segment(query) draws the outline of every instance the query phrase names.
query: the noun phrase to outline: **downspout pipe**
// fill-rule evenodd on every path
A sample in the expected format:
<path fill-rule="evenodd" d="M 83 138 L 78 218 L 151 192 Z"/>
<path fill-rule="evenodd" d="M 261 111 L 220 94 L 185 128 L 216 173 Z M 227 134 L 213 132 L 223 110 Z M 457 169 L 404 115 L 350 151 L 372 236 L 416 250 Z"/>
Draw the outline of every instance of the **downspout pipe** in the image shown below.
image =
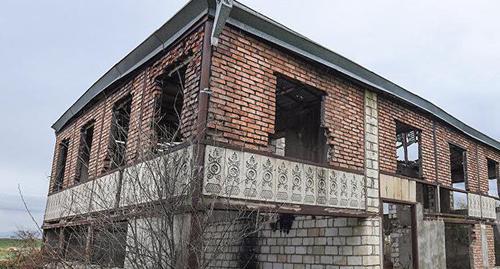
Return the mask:
<path fill-rule="evenodd" d="M 218 45 L 219 37 L 223 30 L 225 24 L 229 17 L 231 11 L 233 7 L 233 0 L 217 0 L 215 17 L 214 24 L 213 29 L 212 27 L 211 37 L 210 41 L 213 46 L 217 46 Z"/>

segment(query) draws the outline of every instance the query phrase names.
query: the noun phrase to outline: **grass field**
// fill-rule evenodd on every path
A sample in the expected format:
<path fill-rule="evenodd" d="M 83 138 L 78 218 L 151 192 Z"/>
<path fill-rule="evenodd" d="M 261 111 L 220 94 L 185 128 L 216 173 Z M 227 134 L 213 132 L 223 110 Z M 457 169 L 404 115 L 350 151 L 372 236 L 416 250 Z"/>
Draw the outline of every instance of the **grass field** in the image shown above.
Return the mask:
<path fill-rule="evenodd" d="M 21 240 L 15 239 L 4 239 L 0 238 L 0 260 L 4 260 L 9 258 L 13 255 L 12 250 L 19 250 L 23 248 L 23 243 Z M 37 243 L 41 246 L 41 241 Z"/>

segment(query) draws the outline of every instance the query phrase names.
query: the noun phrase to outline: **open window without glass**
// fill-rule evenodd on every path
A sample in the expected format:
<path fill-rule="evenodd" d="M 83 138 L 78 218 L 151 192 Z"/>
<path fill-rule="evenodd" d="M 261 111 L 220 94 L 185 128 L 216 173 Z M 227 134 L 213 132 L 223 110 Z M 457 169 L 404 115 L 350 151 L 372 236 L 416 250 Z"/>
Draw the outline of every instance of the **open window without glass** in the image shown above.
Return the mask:
<path fill-rule="evenodd" d="M 322 102 L 325 95 L 324 92 L 289 79 L 280 76 L 277 80 L 276 99 L 275 133 L 270 138 L 270 145 L 274 153 L 278 155 L 304 160 L 321 163 L 326 161 L 327 151 L 327 145 L 325 133 L 322 122 L 322 112 L 323 114 Z"/>
<path fill-rule="evenodd" d="M 56 173 L 55 180 L 53 188 L 53 191 L 59 191 L 63 189 L 63 186 L 65 174 L 67 160 L 69 145 L 69 139 L 64 139 L 58 146 L 58 159 L 56 169 Z"/>
<path fill-rule="evenodd" d="M 424 213 L 436 213 L 437 211 L 437 187 L 433 185 L 417 182 L 416 185 L 416 198 L 418 203 L 422 204 Z"/>
<path fill-rule="evenodd" d="M 455 191 L 444 187 L 440 187 L 440 205 L 441 213 L 460 215 L 468 215 L 468 197 L 466 192 L 459 191 Z"/>
<path fill-rule="evenodd" d="M 101 227 L 94 227 L 92 244 L 91 263 L 98 265 L 115 268 L 116 267 L 123 268 L 125 260 L 127 233 L 127 221 L 122 222 L 117 222 L 106 224 Z"/>
<path fill-rule="evenodd" d="M 109 154 L 110 164 L 109 168 L 114 169 L 123 166 L 125 163 L 126 145 L 127 145 L 131 108 L 131 98 L 132 97 L 128 96 L 120 101 L 116 103 L 113 109 L 113 114 L 110 144 L 110 149 Z"/>
<path fill-rule="evenodd" d="M 452 186 L 457 189 L 466 190 L 467 172 L 466 160 L 467 158 L 466 154 L 466 150 L 456 145 L 450 144 L 449 149 L 450 147 L 450 163 Z"/>
<path fill-rule="evenodd" d="M 488 195 L 496 197 L 499 197 L 498 188 L 498 177 L 499 171 L 498 162 L 494 161 L 490 159 L 487 159 L 488 179 Z"/>
<path fill-rule="evenodd" d="M 421 177 L 421 156 L 420 149 L 421 131 L 409 125 L 396 121 L 396 144 L 397 166 L 397 174 L 398 174 L 410 177 Z"/>
<path fill-rule="evenodd" d="M 79 150 L 77 171 L 76 180 L 78 182 L 84 182 L 88 180 L 89 174 L 89 168 L 90 156 L 92 145 L 94 130 L 94 122 L 92 121 L 84 126 L 81 130 L 80 146 Z"/>
<path fill-rule="evenodd" d="M 87 239 L 87 234 L 88 226 L 71 226 L 63 228 L 64 239 L 63 244 L 64 258 L 69 261 L 84 261 L 86 257 L 85 256 L 85 251 Z"/>
<path fill-rule="evenodd" d="M 186 63 L 185 63 L 178 66 L 158 77 L 156 80 L 157 85 L 160 91 L 157 99 L 155 120 L 156 140 L 156 145 L 155 150 L 159 152 L 163 151 L 174 145 L 180 144 L 183 139 L 180 129 L 182 112 L 184 99 L 184 80 L 186 72 Z"/>

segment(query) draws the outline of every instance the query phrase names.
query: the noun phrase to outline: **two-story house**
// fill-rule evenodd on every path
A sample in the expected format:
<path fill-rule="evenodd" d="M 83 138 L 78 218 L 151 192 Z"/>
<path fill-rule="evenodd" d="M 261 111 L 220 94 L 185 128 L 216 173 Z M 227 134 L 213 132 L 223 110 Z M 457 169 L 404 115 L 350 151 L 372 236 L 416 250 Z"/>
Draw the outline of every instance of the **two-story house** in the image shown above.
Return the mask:
<path fill-rule="evenodd" d="M 92 85 L 55 123 L 56 145 L 44 223 L 44 242 L 65 259 L 118 267 L 134 267 L 131 260 L 138 258 L 127 242 L 148 241 L 132 235 L 137 223 L 146 218 L 144 208 L 158 203 L 141 190 L 131 190 L 136 182 L 131 182 L 130 169 L 141 172 L 149 161 L 162 156 L 187 156 L 185 163 L 161 166 L 166 171 L 186 168 L 194 181 L 189 197 L 193 203 L 211 201 L 211 213 L 236 211 L 268 216 L 260 228 L 250 235 L 231 240 L 231 248 L 225 247 L 208 267 L 217 268 L 372 268 L 492 268 L 500 261 L 500 235 L 497 229 L 498 178 L 500 157 L 500 143 L 465 124 L 433 104 L 357 64 L 331 51 L 240 3 L 229 0 L 193 0 Z M 193 220 L 196 209 L 177 212 L 190 220 L 182 223 L 186 234 L 180 235 L 191 247 L 203 249 L 211 239 L 221 238 L 226 214 L 205 225 L 209 231 L 200 243 L 200 229 Z M 113 226 L 114 243 L 101 234 L 103 215 Z M 186 267 L 201 268 L 201 263 L 188 252 Z M 182 181 L 185 177 L 178 173 L 172 180 Z M 148 175 L 141 177 L 147 187 Z M 76 233 L 84 240 L 73 240 Z"/>

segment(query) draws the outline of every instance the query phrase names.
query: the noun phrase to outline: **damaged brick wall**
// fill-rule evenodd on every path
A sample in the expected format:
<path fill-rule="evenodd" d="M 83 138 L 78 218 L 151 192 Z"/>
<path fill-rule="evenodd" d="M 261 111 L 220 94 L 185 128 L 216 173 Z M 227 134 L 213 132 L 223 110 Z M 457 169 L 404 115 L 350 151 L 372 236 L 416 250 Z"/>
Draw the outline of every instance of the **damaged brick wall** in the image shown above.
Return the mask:
<path fill-rule="evenodd" d="M 183 113 L 181 115 L 181 131 L 186 138 L 192 136 L 196 128 L 195 123 L 197 111 L 198 90 L 201 66 L 201 55 L 203 36 L 203 27 L 200 27 L 185 37 L 159 56 L 155 58 L 139 70 L 130 75 L 125 81 L 104 92 L 67 124 L 61 131 L 56 134 L 56 145 L 51 174 L 50 191 L 52 191 L 56 172 L 59 148 L 59 144 L 65 139 L 70 139 L 63 187 L 65 188 L 73 185 L 76 174 L 78 154 L 80 145 L 80 129 L 91 120 L 94 120 L 94 138 L 92 142 L 91 155 L 89 165 L 89 179 L 99 177 L 106 172 L 112 117 L 113 106 L 115 102 L 130 94 L 132 98 L 130 121 L 126 154 L 126 160 L 128 164 L 133 163 L 138 157 L 142 145 L 148 145 L 153 121 L 156 85 L 155 78 L 162 74 L 164 69 L 180 59 L 184 60 L 188 57 L 193 57 L 188 65 L 185 77 Z"/>
<path fill-rule="evenodd" d="M 219 44 L 214 50 L 212 60 L 211 88 L 213 92 L 210 100 L 209 115 L 209 138 L 216 141 L 227 143 L 248 148 L 270 151 L 268 137 L 274 132 L 275 116 L 275 101 L 276 77 L 280 74 L 327 93 L 325 104 L 324 123 L 328 131 L 327 141 L 331 148 L 332 156 L 330 164 L 341 167 L 362 171 L 364 164 L 364 90 L 348 82 L 325 68 L 318 67 L 273 47 L 247 34 L 227 26 L 220 38 Z"/>

